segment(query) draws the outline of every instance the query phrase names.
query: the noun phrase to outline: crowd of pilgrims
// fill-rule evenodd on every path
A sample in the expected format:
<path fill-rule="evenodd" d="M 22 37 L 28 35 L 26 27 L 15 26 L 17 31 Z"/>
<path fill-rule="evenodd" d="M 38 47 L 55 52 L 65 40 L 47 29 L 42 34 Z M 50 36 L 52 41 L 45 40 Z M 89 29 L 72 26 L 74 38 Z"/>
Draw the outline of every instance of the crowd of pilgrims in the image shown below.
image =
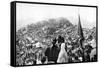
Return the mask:
<path fill-rule="evenodd" d="M 82 62 L 88 62 L 97 61 L 96 45 L 96 42 L 95 37 L 94 39 L 92 35 L 91 35 L 87 37 L 88 38 L 82 41 L 81 43 L 80 38 L 80 37 L 76 39 L 77 38 L 74 38 L 68 37 L 68 39 L 64 39 L 66 38 L 60 35 L 58 35 L 58 36 L 52 39 L 52 45 L 48 47 L 44 50 L 44 49 L 41 51 L 42 50 L 38 51 L 39 52 L 35 54 L 35 59 L 32 58 L 32 55 L 26 55 L 30 58 L 26 58 L 23 63 L 23 65 L 29 65 L 42 64 L 61 63 L 67 63 Z M 42 48 L 42 46 L 40 46 L 40 42 L 36 42 L 39 43 L 35 45 L 37 45 L 37 48 Z M 83 43 L 82 45 L 80 44 Z"/>

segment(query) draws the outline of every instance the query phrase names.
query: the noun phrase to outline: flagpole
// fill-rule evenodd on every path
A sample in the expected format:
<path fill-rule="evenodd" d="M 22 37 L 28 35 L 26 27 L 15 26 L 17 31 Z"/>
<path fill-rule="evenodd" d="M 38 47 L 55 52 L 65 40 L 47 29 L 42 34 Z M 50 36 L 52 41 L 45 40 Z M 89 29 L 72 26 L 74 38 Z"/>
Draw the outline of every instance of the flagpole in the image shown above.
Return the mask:
<path fill-rule="evenodd" d="M 79 18 L 78 25 L 78 30 L 79 42 L 80 46 L 82 50 L 82 55 L 83 61 L 85 61 L 84 56 L 84 52 L 83 43 L 84 37 L 83 36 L 83 32 L 81 24 L 80 16 L 79 11 L 79 7 L 78 10 L 78 20 Z"/>

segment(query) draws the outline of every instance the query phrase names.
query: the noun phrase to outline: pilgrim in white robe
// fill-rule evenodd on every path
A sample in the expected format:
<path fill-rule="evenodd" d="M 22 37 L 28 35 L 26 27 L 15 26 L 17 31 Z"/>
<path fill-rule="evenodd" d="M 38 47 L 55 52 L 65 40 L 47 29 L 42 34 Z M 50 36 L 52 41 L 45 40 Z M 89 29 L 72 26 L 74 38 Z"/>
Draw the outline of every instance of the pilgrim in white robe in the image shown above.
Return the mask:
<path fill-rule="evenodd" d="M 57 63 L 61 63 L 68 62 L 68 58 L 69 58 L 65 49 L 65 43 L 62 43 L 61 45 L 61 49 L 58 56 Z"/>

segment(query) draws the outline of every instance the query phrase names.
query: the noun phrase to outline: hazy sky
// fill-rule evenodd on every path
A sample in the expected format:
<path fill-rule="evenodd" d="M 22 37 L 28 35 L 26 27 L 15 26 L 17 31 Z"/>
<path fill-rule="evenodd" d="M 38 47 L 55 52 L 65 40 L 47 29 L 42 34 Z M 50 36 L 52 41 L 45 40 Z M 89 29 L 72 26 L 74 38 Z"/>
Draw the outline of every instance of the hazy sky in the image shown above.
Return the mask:
<path fill-rule="evenodd" d="M 67 6 L 50 5 L 35 4 L 29 4 L 25 3 L 27 4 L 23 3 L 17 3 L 17 10 L 16 14 L 17 12 L 17 18 L 16 16 L 17 20 L 16 18 L 17 24 L 16 22 L 17 26 L 16 24 L 17 28 L 17 30 L 22 27 L 31 23 L 35 23 L 39 21 L 46 20 L 50 18 L 56 18 L 63 17 L 67 18 L 70 22 L 74 24 L 78 24 L 78 14 L 80 14 L 81 22 L 83 28 L 93 28 L 91 27 L 96 26 L 96 8 L 86 7 L 81 7 Z"/>

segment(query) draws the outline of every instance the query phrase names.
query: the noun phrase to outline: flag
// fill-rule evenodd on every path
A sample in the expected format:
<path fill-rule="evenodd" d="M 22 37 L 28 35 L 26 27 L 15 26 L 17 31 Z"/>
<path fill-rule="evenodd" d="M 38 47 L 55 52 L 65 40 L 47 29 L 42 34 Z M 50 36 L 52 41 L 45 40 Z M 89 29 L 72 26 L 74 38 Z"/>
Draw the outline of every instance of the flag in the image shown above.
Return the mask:
<path fill-rule="evenodd" d="M 84 39 L 83 34 L 82 26 L 81 25 L 80 16 L 79 16 L 78 29 L 78 35 L 80 39 L 79 42 L 80 46 L 82 49 L 82 56 L 83 60 L 81 61 L 85 61 L 84 54 L 84 49 L 82 44 Z"/>
<path fill-rule="evenodd" d="M 83 36 L 83 32 L 80 19 L 80 15 L 79 17 L 78 28 L 78 35 L 81 39 L 85 38 Z"/>

